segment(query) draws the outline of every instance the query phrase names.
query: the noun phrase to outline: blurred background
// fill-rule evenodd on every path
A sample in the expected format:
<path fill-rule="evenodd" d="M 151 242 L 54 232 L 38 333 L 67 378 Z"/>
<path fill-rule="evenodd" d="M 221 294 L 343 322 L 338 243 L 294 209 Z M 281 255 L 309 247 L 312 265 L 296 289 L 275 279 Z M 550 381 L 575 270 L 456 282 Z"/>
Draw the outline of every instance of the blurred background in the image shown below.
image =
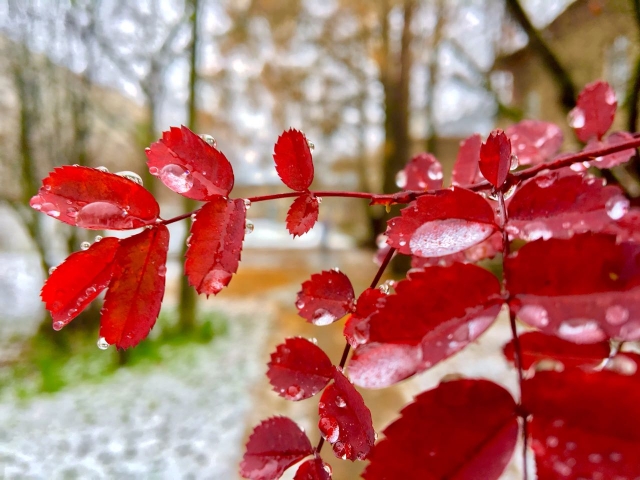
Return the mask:
<path fill-rule="evenodd" d="M 234 479 L 248 433 L 262 419 L 279 413 L 293 416 L 317 442 L 315 400 L 293 404 L 272 393 L 264 375 L 270 352 L 289 335 L 313 336 L 337 363 L 343 344 L 340 322 L 325 328 L 312 327 L 295 315 L 294 301 L 301 282 L 322 269 L 339 267 L 351 278 L 358 293 L 367 287 L 377 268 L 372 259 L 376 235 L 385 229 L 386 211 L 357 200 L 324 199 L 319 222 L 311 232 L 295 240 L 286 233 L 284 220 L 290 201 L 255 203 L 247 214 L 256 227 L 246 239 L 240 269 L 229 288 L 213 299 L 198 299 L 180 275 L 188 222 L 173 223 L 166 294 L 160 319 L 150 338 L 129 352 L 97 349 L 99 301 L 61 332 L 54 332 L 37 295 L 50 269 L 85 242 L 116 233 L 75 230 L 27 207 L 43 179 L 56 165 L 77 164 L 138 173 L 160 202 L 164 219 L 198 207 L 169 191 L 146 171 L 144 149 L 171 126 L 185 124 L 197 133 L 212 135 L 233 166 L 236 179 L 233 197 L 246 197 L 283 191 L 271 156 L 277 136 L 290 126 L 304 131 L 314 145 L 315 189 L 396 192 L 395 176 L 412 154 L 429 150 L 443 163 L 446 185 L 461 139 L 527 118 L 556 122 L 565 130 L 565 150 L 579 147 L 565 121 L 582 86 L 600 77 L 610 83 L 618 95 L 619 112 L 614 129 L 637 131 L 640 82 L 640 2 L 636 0 L 283 0 L 0 0 L 0 478 L 193 478 Z M 373 412 L 376 430 L 381 430 L 416 392 L 432 386 L 449 370 L 492 378 L 515 391 L 515 377 L 496 353 L 509 334 L 499 321 L 493 334 L 426 373 L 393 389 L 363 393 Z M 639 196 L 637 163 L 613 171 L 611 180 L 620 182 L 632 197 Z M 334 465 L 335 479 L 356 478 L 363 465 L 341 465 L 326 447 L 322 455 Z M 515 479 L 517 463 L 503 477 Z"/>

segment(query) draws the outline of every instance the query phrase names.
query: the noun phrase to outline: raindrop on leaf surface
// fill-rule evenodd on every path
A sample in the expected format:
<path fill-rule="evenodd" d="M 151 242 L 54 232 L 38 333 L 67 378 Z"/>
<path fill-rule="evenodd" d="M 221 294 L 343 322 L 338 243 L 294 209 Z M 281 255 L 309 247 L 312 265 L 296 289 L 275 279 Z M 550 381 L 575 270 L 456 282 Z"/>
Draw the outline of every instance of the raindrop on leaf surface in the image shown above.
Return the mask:
<path fill-rule="evenodd" d="M 171 189 L 178 193 L 184 193 L 190 190 L 194 184 L 192 176 L 189 171 L 178 165 L 174 164 L 168 164 L 162 168 L 159 174 L 162 181 Z"/>
<path fill-rule="evenodd" d="M 104 337 L 100 337 L 97 342 L 97 344 L 98 348 L 102 350 L 106 350 L 110 345 L 106 340 Z"/>

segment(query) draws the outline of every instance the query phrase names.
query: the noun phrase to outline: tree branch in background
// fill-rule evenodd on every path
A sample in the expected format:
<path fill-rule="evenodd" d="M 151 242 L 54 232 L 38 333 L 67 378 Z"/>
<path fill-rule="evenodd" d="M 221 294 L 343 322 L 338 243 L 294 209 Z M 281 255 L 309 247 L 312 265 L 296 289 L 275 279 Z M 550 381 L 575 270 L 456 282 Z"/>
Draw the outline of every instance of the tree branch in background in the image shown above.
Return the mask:
<path fill-rule="evenodd" d="M 560 102 L 567 112 L 575 106 L 576 94 L 576 88 L 568 72 L 562 65 L 556 55 L 551 49 L 531 22 L 518 0 L 506 0 L 507 7 L 514 18 L 525 31 L 529 38 L 530 44 L 534 51 L 538 54 L 557 84 L 560 89 Z"/>

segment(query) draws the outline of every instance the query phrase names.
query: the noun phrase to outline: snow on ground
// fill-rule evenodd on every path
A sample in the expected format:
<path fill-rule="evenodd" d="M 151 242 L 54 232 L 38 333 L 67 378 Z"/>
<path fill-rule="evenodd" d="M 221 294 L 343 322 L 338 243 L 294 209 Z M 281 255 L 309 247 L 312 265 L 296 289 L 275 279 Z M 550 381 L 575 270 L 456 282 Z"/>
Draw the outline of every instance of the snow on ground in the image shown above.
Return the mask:
<path fill-rule="evenodd" d="M 240 312 L 235 304 L 230 317 L 228 335 L 203 346 L 196 346 L 183 357 L 152 369 L 121 370 L 98 385 L 80 385 L 49 396 L 41 396 L 24 403 L 17 399 L 0 403 L 0 479 L 214 479 L 227 480 L 236 478 L 246 426 L 245 419 L 251 406 L 251 398 L 247 392 L 260 374 L 262 365 L 257 359 L 273 315 L 262 303 L 259 307 L 248 302 Z M 259 323 L 251 313 L 259 308 L 261 313 Z"/>

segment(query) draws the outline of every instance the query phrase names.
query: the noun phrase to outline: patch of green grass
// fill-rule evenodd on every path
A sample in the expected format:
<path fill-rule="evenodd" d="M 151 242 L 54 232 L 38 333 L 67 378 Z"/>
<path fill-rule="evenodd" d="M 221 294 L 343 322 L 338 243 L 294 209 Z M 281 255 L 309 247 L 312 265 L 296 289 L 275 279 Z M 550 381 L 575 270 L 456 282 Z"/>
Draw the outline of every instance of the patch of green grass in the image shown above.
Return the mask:
<path fill-rule="evenodd" d="M 121 368 L 153 368 L 169 361 L 174 357 L 188 352 L 193 346 L 207 344 L 217 337 L 225 335 L 227 331 L 227 319 L 216 312 L 204 312 L 198 320 L 194 329 L 185 331 L 176 324 L 176 311 L 164 309 L 150 336 L 136 347 L 121 352 L 112 347 L 103 352 L 96 347 L 97 331 L 75 330 L 59 336 L 57 331 L 51 335 L 37 334 L 26 343 L 20 356 L 14 363 L 0 367 L 0 393 L 14 393 L 17 397 L 25 400 L 42 393 L 52 393 L 80 383 L 99 383 Z"/>

